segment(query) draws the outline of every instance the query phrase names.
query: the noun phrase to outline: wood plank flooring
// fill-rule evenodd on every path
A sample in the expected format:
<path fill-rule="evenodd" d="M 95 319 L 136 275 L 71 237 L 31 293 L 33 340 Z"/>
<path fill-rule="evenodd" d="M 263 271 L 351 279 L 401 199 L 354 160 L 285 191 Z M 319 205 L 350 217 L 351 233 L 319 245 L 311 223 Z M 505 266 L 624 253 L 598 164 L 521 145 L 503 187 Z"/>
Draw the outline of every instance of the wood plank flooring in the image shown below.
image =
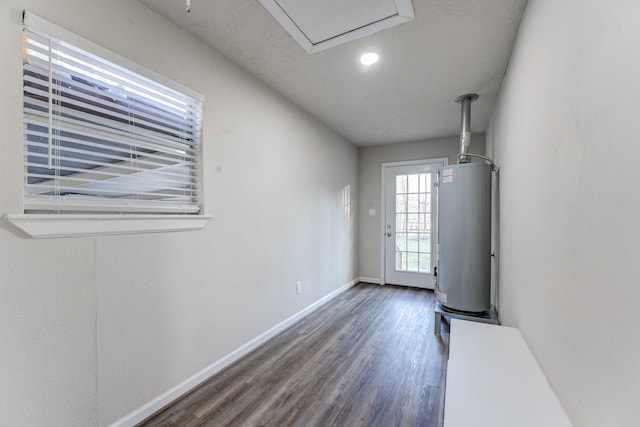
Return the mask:
<path fill-rule="evenodd" d="M 139 425 L 159 427 L 236 426 L 438 426 L 442 423 L 448 335 L 434 336 L 433 331 L 435 297 L 431 291 L 393 286 L 382 286 L 360 283 L 342 294 L 184 396 Z"/>

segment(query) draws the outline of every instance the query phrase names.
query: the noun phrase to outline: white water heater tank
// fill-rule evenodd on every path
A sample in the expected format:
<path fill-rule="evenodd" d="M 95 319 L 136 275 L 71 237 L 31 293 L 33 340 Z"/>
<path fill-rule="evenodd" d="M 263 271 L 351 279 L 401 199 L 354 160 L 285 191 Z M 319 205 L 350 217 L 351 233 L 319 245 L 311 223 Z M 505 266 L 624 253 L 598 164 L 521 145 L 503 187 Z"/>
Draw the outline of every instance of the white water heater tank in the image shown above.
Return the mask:
<path fill-rule="evenodd" d="M 438 302 L 446 308 L 468 312 L 484 312 L 491 308 L 491 166 L 484 163 L 463 163 L 440 168 L 438 176 L 438 250 L 436 293 Z"/>

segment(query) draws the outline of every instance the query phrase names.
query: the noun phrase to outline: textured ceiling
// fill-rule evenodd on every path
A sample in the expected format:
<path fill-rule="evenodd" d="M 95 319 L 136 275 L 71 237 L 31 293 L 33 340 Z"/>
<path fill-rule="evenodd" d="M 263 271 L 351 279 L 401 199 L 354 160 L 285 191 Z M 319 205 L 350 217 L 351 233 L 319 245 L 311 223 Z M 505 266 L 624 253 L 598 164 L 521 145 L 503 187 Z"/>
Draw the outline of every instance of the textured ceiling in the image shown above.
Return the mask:
<path fill-rule="evenodd" d="M 460 107 L 452 101 L 459 95 L 470 92 L 479 93 L 480 99 L 472 104 L 471 132 L 485 131 L 508 61 L 526 0 L 413 0 L 416 19 L 403 24 L 314 54 L 308 54 L 275 20 L 256 0 L 192 0 L 192 13 L 186 13 L 184 0 L 139 0 L 144 4 L 222 53 L 235 63 L 260 79 L 354 144 L 362 146 L 420 140 L 458 134 L 460 126 Z M 382 59 L 368 69 L 359 63 L 359 55 L 366 51 L 376 51 Z"/>

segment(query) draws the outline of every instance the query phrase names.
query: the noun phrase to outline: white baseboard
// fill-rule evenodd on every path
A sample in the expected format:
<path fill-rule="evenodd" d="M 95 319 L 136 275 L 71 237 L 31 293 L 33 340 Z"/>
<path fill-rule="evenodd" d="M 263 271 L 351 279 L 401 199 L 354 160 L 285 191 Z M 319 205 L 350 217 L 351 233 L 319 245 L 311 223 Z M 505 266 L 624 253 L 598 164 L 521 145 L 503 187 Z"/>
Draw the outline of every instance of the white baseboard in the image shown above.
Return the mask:
<path fill-rule="evenodd" d="M 381 284 L 381 280 L 379 278 L 363 277 L 359 277 L 358 280 L 360 282 L 376 284 Z"/>
<path fill-rule="evenodd" d="M 139 408 L 111 424 L 110 427 L 130 427 L 144 420 L 162 408 L 194 388 L 234 362 L 258 347 L 322 305 L 336 297 L 353 286 L 360 281 L 369 281 L 362 278 L 357 278 L 339 288 L 258 336 L 202 370 L 166 392 L 155 398 Z"/>

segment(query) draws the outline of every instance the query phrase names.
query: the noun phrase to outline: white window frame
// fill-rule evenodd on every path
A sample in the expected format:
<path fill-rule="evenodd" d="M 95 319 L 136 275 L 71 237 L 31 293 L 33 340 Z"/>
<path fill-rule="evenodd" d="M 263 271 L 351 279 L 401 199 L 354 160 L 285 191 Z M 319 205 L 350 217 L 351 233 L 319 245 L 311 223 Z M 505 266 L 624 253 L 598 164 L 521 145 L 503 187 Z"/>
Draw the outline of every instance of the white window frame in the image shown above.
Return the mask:
<path fill-rule="evenodd" d="M 8 214 L 5 218 L 11 223 L 33 238 L 43 238 L 160 232 L 198 230 L 206 225 L 211 216 L 202 213 L 204 207 L 201 190 L 197 197 L 200 210 L 198 214 L 188 213 L 177 214 L 157 213 L 100 213 L 55 213 L 57 212 Z M 141 75 L 203 101 L 203 96 L 168 79 L 68 31 L 29 12 L 24 11 L 24 28 L 35 29 L 57 39 L 63 40 L 77 47 Z M 197 154 L 200 167 L 202 159 L 202 149 L 200 145 Z M 198 178 L 200 185 L 202 178 L 201 169 Z"/>

